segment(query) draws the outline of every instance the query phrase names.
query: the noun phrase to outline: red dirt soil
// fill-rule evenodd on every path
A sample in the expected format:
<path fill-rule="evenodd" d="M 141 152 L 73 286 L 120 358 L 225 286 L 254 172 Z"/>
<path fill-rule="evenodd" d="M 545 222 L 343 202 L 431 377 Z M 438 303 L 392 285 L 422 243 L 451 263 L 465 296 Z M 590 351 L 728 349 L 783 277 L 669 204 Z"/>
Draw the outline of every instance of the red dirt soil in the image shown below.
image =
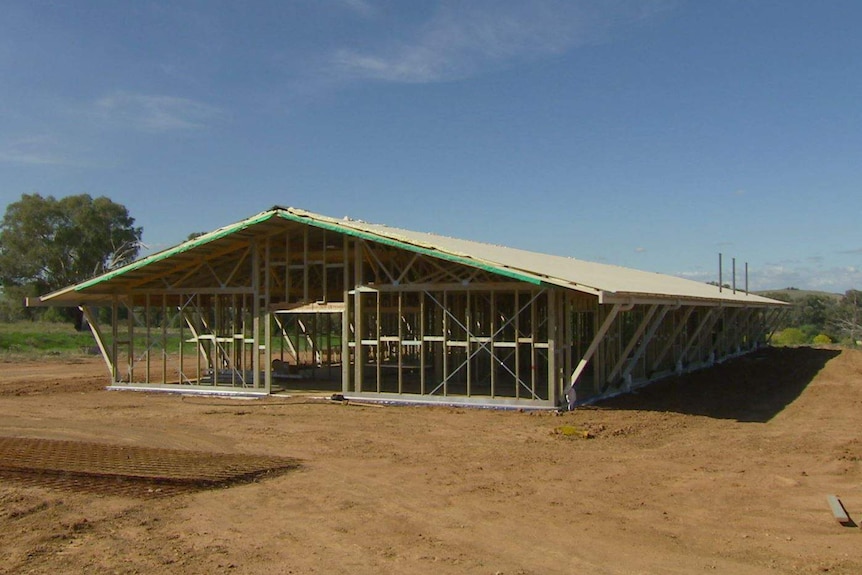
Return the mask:
<path fill-rule="evenodd" d="M 841 526 L 832 516 L 825 496 L 838 495 L 855 523 L 862 521 L 862 352 L 803 348 L 765 350 L 703 372 L 661 382 L 632 395 L 564 414 L 437 407 L 340 405 L 307 394 L 246 400 L 103 390 L 107 372 L 98 358 L 0 364 L 0 438 L 43 454 L 68 444 L 63 458 L 23 460 L 8 449 L 0 468 L 19 463 L 16 473 L 0 474 L 0 573 L 377 573 L 564 574 L 697 573 L 862 573 L 862 528 Z M 298 467 L 248 481 L 166 493 L 136 484 L 133 457 L 124 463 L 117 453 L 145 454 L 148 461 L 160 459 L 165 480 L 213 455 L 201 469 L 228 469 L 232 457 L 243 462 L 298 461 Z"/>

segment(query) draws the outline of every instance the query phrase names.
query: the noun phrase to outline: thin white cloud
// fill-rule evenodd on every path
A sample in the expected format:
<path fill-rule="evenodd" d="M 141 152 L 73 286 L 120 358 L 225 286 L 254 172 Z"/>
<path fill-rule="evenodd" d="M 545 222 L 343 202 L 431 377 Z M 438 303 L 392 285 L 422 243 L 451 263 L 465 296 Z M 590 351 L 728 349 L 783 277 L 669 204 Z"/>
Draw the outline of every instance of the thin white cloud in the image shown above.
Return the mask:
<path fill-rule="evenodd" d="M 169 96 L 136 94 L 127 92 L 114 92 L 84 106 L 69 106 L 57 105 L 43 114 L 51 119 L 51 131 L 41 130 L 35 126 L 28 126 L 20 130 L 31 129 L 31 135 L 4 136 L 0 133 L 0 165 L 92 167 L 103 164 L 86 158 L 96 134 L 103 132 L 99 138 L 104 141 L 105 130 L 132 130 L 157 134 L 166 132 L 199 130 L 210 125 L 224 116 L 223 112 L 216 107 L 193 100 Z M 88 121 L 81 122 L 82 117 Z"/>
<path fill-rule="evenodd" d="M 803 265 L 767 264 L 763 266 L 751 266 L 749 270 L 749 290 L 757 291 L 790 287 L 840 293 L 855 287 L 862 286 L 862 268 L 851 266 L 818 267 L 814 268 Z M 717 281 L 717 271 L 708 271 L 698 270 L 675 273 L 677 276 L 696 281 L 704 282 Z M 737 289 L 744 289 L 744 277 L 738 268 L 737 273 Z M 723 278 L 723 282 L 730 283 L 731 279 L 729 271 Z"/>
<path fill-rule="evenodd" d="M 218 108 L 195 100 L 170 96 L 139 94 L 120 91 L 105 96 L 95 101 L 96 114 L 103 120 L 114 126 L 154 133 L 161 133 L 182 130 L 195 130 L 204 128 L 223 114 Z"/>
<path fill-rule="evenodd" d="M 699 271 L 684 271 L 675 273 L 676 276 L 694 281 L 700 281 L 705 283 L 711 281 L 717 281 L 717 273 L 713 272 Z"/>
<path fill-rule="evenodd" d="M 24 152 L 16 150 L 4 150 L 0 149 L 0 162 L 11 164 L 38 165 L 64 165 L 68 163 L 61 158 L 54 156 L 38 153 L 28 152 Z"/>
<path fill-rule="evenodd" d="M 634 249 L 634 251 L 637 253 L 644 253 L 648 250 L 645 247 L 639 246 Z"/>
<path fill-rule="evenodd" d="M 820 268 L 815 270 L 805 266 L 797 267 L 790 267 L 778 265 L 768 265 L 756 271 L 757 284 L 764 287 L 762 289 L 791 287 L 826 291 L 843 292 L 847 289 L 862 282 L 862 271 L 857 269 L 844 267 Z"/>
<path fill-rule="evenodd" d="M 367 0 L 339 0 L 339 3 L 354 12 L 364 17 L 369 17 L 376 13 L 375 7 Z"/>
<path fill-rule="evenodd" d="M 673 275 L 694 281 L 705 283 L 717 283 L 719 278 L 717 269 L 714 271 L 705 271 L 701 270 L 693 271 L 679 272 Z M 769 283 L 762 276 L 749 272 L 749 291 L 757 291 L 765 289 L 777 289 L 787 286 L 782 285 L 780 286 Z M 736 290 L 745 290 L 745 274 L 744 269 L 737 269 L 736 276 Z M 725 270 L 721 278 L 722 284 L 733 286 L 734 281 L 732 270 Z"/>
<path fill-rule="evenodd" d="M 36 135 L 5 141 L 0 141 L 0 163 L 37 166 L 62 165 L 68 166 L 81 164 L 63 152 L 60 145 L 55 137 L 46 135 Z"/>
<path fill-rule="evenodd" d="M 643 3 L 637 5 L 626 2 L 602 5 L 568 0 L 546 0 L 531 2 L 444 2 L 431 19 L 400 41 L 391 40 L 376 48 L 367 50 L 343 49 L 336 52 L 331 62 L 336 74 L 349 79 L 371 79 L 407 83 L 425 83 L 454 80 L 472 75 L 483 69 L 501 67 L 511 62 L 562 53 L 574 47 L 604 40 L 609 28 L 622 21 L 646 19 L 650 14 Z"/>

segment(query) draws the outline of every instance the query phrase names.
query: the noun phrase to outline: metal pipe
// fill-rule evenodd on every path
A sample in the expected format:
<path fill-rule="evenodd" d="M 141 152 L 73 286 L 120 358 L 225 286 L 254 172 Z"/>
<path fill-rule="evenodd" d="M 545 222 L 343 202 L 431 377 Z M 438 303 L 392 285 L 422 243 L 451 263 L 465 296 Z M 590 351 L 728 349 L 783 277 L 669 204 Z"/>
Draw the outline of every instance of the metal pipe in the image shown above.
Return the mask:
<path fill-rule="evenodd" d="M 732 290 L 735 295 L 736 292 L 736 272 L 735 261 L 735 257 L 733 257 L 732 260 Z"/>

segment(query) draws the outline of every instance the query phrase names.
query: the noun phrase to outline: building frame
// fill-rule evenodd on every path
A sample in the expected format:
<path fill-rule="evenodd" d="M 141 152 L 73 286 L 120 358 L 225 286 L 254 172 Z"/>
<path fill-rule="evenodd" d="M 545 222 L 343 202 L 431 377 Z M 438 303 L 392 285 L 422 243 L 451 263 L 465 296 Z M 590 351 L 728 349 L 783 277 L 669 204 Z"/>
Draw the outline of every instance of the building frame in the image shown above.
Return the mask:
<path fill-rule="evenodd" d="M 544 408 L 564 408 L 629 391 L 660 378 L 706 367 L 764 346 L 786 304 L 748 293 L 658 274 L 317 215 L 297 209 L 277 207 L 81 283 L 30 301 L 29 305 L 77 306 L 83 311 L 110 374 L 110 388 L 215 393 L 268 394 L 312 381 L 339 381 L 342 396 L 367 400 Z"/>

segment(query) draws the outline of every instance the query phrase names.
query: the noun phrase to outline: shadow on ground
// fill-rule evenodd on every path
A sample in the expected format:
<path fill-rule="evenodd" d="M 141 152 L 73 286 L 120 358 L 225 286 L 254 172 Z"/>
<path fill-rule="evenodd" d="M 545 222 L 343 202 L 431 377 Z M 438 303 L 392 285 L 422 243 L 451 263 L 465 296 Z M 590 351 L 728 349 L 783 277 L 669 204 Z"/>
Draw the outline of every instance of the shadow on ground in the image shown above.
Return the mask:
<path fill-rule="evenodd" d="M 734 419 L 741 422 L 767 422 L 798 397 L 828 361 L 840 354 L 839 350 L 800 348 L 767 348 L 726 362 L 709 369 L 658 381 L 635 392 L 595 404 L 599 409 L 634 410 L 648 410 L 707 416 L 719 419 Z"/>

